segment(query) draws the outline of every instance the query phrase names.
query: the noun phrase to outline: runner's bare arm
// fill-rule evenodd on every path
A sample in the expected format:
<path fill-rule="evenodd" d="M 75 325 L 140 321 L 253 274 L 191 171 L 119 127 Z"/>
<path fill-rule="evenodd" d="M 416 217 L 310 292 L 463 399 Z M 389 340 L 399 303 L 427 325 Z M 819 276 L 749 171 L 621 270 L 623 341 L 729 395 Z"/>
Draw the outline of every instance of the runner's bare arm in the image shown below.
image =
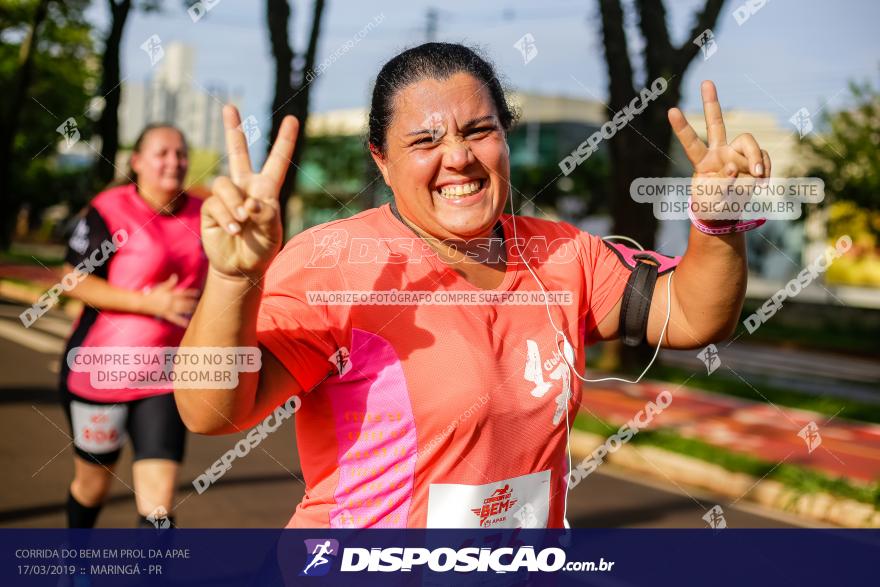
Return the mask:
<path fill-rule="evenodd" d="M 238 386 L 233 389 L 175 389 L 175 398 L 183 421 L 192 432 L 215 435 L 238 433 L 246 430 L 261 420 L 276 407 L 292 396 L 301 392 L 299 385 L 282 364 L 266 348 L 260 347 L 261 369 L 256 372 L 239 372 Z M 249 281 L 233 280 L 212 271 L 209 275 L 202 298 L 180 346 L 190 349 L 203 346 L 234 347 L 257 347 L 256 324 L 261 290 Z"/>
<path fill-rule="evenodd" d="M 94 274 L 86 276 L 73 288 L 66 295 L 96 309 L 149 315 L 159 317 L 182 327 L 186 327 L 198 301 L 198 289 L 174 289 L 179 277 L 173 275 L 164 282 L 155 286 L 148 292 L 133 291 L 112 285 L 105 279 Z M 63 276 L 74 272 L 73 266 L 66 264 L 62 268 Z"/>
<path fill-rule="evenodd" d="M 123 312 L 136 313 L 145 313 L 142 293 L 113 286 L 104 279 L 95 275 L 87 275 L 76 286 L 65 293 L 67 297 L 81 301 L 87 305 L 100 310 L 104 309 Z M 66 262 L 62 267 L 58 277 L 75 273 L 75 268 Z"/>
<path fill-rule="evenodd" d="M 687 250 L 673 274 L 671 314 L 662 347 L 683 349 L 696 348 L 725 339 L 734 332 L 745 296 L 747 277 L 745 234 L 739 233 L 712 237 L 691 226 Z M 770 177 L 771 164 L 768 152 L 762 151 L 752 135 L 744 133 L 728 143 L 717 91 L 713 83 L 705 80 L 701 89 L 707 128 L 708 146 L 704 143 L 677 108 L 669 110 L 669 120 L 677 137 L 694 167 L 694 178 L 734 178 L 738 176 Z M 668 273 L 658 278 L 652 298 L 646 340 L 652 346 L 657 345 L 667 314 L 667 283 L 672 275 Z M 601 339 L 617 338 L 620 309 L 619 303 L 597 327 Z"/>
<path fill-rule="evenodd" d="M 281 245 L 282 235 L 278 196 L 296 141 L 298 122 L 292 117 L 285 118 L 265 164 L 259 174 L 252 171 L 239 114 L 234 107 L 228 106 L 223 109 L 230 177 L 220 177 L 215 181 L 211 196 L 202 206 L 202 240 L 210 265 L 207 280 L 198 306 L 181 343 L 180 347 L 258 347 L 256 324 L 260 301 L 262 276 Z M 191 431 L 206 434 L 222 434 L 244 430 L 300 389 L 296 382 L 270 353 L 263 350 L 261 371 L 238 373 L 238 385 L 233 389 L 175 389 L 175 398 L 183 420 Z"/>

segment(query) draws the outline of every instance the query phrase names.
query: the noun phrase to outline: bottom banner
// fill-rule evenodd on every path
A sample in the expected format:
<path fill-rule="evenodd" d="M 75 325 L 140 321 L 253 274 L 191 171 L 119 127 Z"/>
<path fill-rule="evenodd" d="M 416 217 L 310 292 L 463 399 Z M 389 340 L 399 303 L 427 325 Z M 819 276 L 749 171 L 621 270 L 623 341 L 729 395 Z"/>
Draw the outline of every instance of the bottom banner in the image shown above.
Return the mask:
<path fill-rule="evenodd" d="M 880 530 L 640 530 L 636 529 L 516 530 L 204 530 L 176 529 L 108 530 L 68 530 L 0 529 L 0 585 L 44 586 L 159 585 L 265 586 L 284 585 L 457 585 L 499 586 L 504 585 L 724 585 L 843 585 L 878 582 L 880 555 Z"/>

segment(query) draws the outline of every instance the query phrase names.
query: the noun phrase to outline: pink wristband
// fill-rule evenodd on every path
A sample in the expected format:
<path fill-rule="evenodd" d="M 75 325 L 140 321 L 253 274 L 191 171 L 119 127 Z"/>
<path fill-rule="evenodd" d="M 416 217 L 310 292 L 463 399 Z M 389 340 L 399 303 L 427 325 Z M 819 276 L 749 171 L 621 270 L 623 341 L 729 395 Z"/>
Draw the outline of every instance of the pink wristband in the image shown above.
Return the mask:
<path fill-rule="evenodd" d="M 694 227 L 702 233 L 714 236 L 718 236 L 748 231 L 760 227 L 766 222 L 766 218 L 762 218 L 745 221 L 741 221 L 733 225 L 715 227 L 707 225 L 698 219 L 693 213 L 691 206 L 691 201 L 689 198 L 687 208 L 689 218 Z"/>

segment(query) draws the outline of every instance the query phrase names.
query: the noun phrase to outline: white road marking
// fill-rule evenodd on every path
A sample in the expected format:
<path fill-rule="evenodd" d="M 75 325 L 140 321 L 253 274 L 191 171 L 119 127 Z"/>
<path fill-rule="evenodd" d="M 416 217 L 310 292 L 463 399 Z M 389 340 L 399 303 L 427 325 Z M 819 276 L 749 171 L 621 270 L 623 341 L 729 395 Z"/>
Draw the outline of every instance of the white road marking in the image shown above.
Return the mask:
<path fill-rule="evenodd" d="M 52 354 L 56 355 L 63 352 L 65 345 L 65 340 L 49 334 L 35 330 L 26 328 L 19 322 L 14 322 L 0 319 L 0 336 L 15 343 L 41 353 Z"/>

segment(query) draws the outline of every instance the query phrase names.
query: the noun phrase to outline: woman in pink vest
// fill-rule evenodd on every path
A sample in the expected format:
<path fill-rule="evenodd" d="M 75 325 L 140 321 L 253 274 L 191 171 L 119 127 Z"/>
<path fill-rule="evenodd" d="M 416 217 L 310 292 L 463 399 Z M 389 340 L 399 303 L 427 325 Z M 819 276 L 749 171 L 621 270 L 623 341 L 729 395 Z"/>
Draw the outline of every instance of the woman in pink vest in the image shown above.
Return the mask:
<path fill-rule="evenodd" d="M 106 190 L 94 198 L 69 239 L 65 272 L 88 273 L 69 294 L 86 305 L 74 328 L 65 351 L 60 380 L 61 397 L 72 428 L 75 471 L 68 498 L 68 522 L 70 527 L 93 527 L 114 478 L 120 479 L 113 470 L 127 437 L 131 439 L 134 452 L 133 485 L 140 525 L 166 527 L 172 524 L 173 497 L 178 468 L 184 454 L 185 430 L 169 387 L 106 383 L 136 354 L 133 350 L 118 353 L 118 347 L 175 347 L 180 342 L 203 285 L 208 265 L 199 238 L 201 200 L 182 191 L 188 165 L 186 140 L 178 129 L 165 124 L 147 126 L 135 143 L 126 184 Z M 93 362 L 104 354 L 108 360 L 97 370 L 72 369 L 76 356 L 87 357 Z"/>

